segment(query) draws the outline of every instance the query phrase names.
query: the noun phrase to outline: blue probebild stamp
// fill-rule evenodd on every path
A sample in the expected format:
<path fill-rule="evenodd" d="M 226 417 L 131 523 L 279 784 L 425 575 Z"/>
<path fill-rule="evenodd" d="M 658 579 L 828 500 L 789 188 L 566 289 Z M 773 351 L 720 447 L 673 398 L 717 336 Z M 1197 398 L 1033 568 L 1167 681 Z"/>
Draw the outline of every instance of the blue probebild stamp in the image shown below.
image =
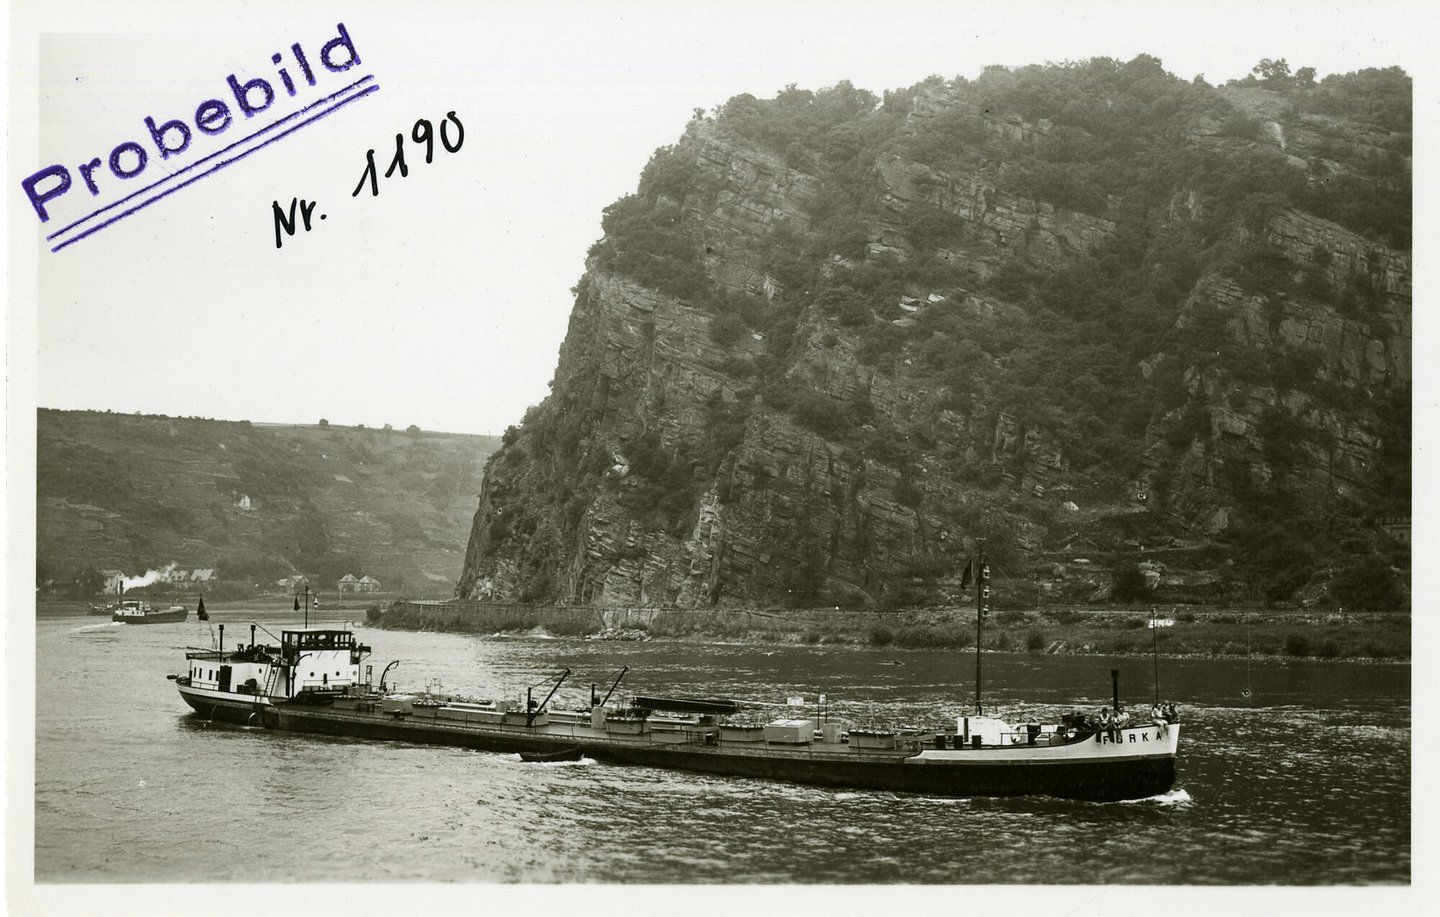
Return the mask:
<path fill-rule="evenodd" d="M 138 139 L 126 138 L 107 151 L 90 151 L 89 157 L 44 166 L 21 181 L 21 189 L 43 225 L 60 211 L 84 206 L 86 212 L 45 236 L 55 252 L 99 231 L 169 195 L 380 89 L 373 73 L 354 78 L 362 61 L 354 40 L 344 23 L 336 24 L 336 34 L 320 44 L 313 57 L 299 40 L 271 57 L 277 77 L 242 80 L 233 72 L 224 77 L 225 92 L 198 102 L 191 115 L 160 120 L 155 114 L 142 116 Z M 202 142 L 211 136 L 232 142 L 189 163 L 183 161 L 198 156 Z M 293 99 L 299 108 L 285 103 Z"/>

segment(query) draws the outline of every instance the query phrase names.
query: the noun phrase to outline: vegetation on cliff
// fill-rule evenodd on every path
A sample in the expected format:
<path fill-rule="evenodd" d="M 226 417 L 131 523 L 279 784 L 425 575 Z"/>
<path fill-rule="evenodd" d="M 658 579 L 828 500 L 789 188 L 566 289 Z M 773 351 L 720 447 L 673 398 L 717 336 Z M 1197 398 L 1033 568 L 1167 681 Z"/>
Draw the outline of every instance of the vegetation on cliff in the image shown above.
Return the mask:
<path fill-rule="evenodd" d="M 692 121 L 680 142 L 655 152 L 635 191 L 606 210 L 549 400 L 529 412 L 490 467 L 460 592 L 531 600 L 705 602 L 764 599 L 795 604 L 903 604 L 954 599 L 954 576 L 979 537 L 1015 592 L 1033 598 L 1221 598 L 1393 608 L 1407 603 L 1408 546 L 1379 523 L 1409 514 L 1410 79 L 1396 68 L 1325 77 L 1269 59 L 1226 87 L 1179 80 L 1146 56 L 985 71 L 975 80 L 933 78 L 881 97 L 844 83 L 816 92 L 789 87 L 769 101 L 743 95 Z M 1070 562 L 1091 555 L 1101 577 Z"/>

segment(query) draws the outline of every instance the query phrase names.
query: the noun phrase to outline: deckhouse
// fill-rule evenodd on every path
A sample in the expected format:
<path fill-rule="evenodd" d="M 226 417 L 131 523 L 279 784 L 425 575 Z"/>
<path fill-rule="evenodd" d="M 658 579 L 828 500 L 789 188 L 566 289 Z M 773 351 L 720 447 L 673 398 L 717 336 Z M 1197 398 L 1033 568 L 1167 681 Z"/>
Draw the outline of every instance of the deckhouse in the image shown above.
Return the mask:
<path fill-rule="evenodd" d="M 370 666 L 361 671 L 361 662 L 369 656 L 370 648 L 357 642 L 352 632 L 339 629 L 282 631 L 279 646 L 256 644 L 253 625 L 250 644 L 240 642 L 232 649 L 225 648 L 222 625 L 218 649 L 193 650 L 186 653 L 189 672 L 181 686 L 208 695 L 211 700 L 227 699 L 249 703 L 276 698 L 291 699 L 306 693 L 337 694 L 369 680 Z"/>

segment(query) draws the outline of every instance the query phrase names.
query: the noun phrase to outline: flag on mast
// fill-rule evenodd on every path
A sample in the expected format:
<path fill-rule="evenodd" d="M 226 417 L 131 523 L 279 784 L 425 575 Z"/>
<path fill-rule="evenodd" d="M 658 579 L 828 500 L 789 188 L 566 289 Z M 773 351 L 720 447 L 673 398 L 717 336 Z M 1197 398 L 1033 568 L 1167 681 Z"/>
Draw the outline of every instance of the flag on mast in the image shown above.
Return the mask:
<path fill-rule="evenodd" d="M 971 559 L 964 569 L 960 586 L 962 590 L 967 589 L 971 583 L 973 571 L 973 559 Z"/>
<path fill-rule="evenodd" d="M 299 596 L 295 596 L 293 611 L 299 611 L 300 609 Z"/>
<path fill-rule="evenodd" d="M 208 620 L 208 614 L 205 608 L 204 599 L 203 601 L 203 594 L 199 599 L 197 610 L 197 616 L 199 620 L 204 621 Z"/>

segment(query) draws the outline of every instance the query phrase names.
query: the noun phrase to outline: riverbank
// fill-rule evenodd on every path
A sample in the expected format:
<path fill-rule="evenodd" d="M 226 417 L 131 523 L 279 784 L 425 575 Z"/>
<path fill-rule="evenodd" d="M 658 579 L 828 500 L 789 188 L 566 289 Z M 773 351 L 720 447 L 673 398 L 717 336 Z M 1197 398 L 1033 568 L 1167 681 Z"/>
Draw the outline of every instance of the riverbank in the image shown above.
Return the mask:
<path fill-rule="evenodd" d="M 285 612 L 293 609 L 296 597 L 289 595 L 267 595 L 223 600 L 207 595 L 205 601 L 208 612 L 238 609 L 272 612 Z M 322 596 L 319 608 L 327 612 L 349 611 L 362 613 L 389 603 L 387 598 L 370 595 L 328 593 Z M 40 618 L 89 615 L 94 607 L 108 604 L 104 602 L 46 598 L 36 602 L 36 615 Z M 141 600 L 158 607 L 167 607 L 171 605 L 183 605 L 194 614 L 199 599 L 193 593 L 169 596 L 136 596 Z"/>
<path fill-rule="evenodd" d="M 1151 630 L 1147 610 L 1050 607 L 996 612 L 983 620 L 981 648 L 1005 652 L 1123 655 L 1157 652 L 1171 656 L 1218 657 L 1250 656 L 1408 662 L 1411 656 L 1411 617 L 1408 612 L 1346 613 L 1283 610 L 1159 609 L 1158 614 L 1170 624 Z M 974 649 L 976 633 L 974 610 L 950 609 L 915 609 L 880 611 L 816 609 L 794 610 L 705 610 L 398 602 L 367 613 L 368 624 L 388 629 L 472 633 L 534 633 L 613 640 L 732 641 L 760 643 L 866 646 L 893 649 L 927 648 Z"/>

